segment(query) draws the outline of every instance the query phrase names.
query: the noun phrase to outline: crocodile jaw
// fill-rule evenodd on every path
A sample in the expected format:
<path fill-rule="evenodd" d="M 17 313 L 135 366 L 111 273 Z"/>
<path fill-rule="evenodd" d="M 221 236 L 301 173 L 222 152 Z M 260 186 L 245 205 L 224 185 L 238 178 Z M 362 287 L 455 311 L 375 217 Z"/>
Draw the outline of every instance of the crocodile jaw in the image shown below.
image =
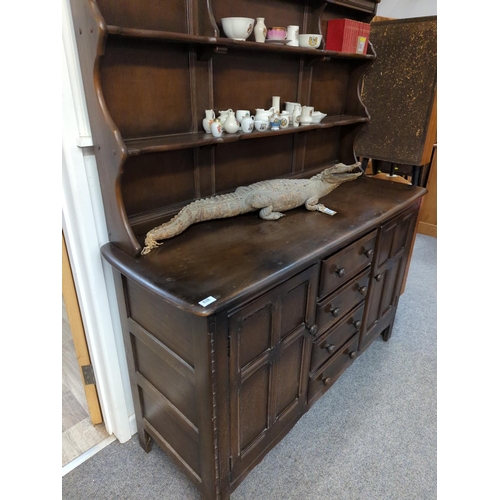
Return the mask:
<path fill-rule="evenodd" d="M 360 168 L 361 162 L 357 162 L 351 165 L 346 165 L 342 163 L 337 164 L 325 170 L 322 174 L 322 180 L 329 183 L 338 183 L 338 184 L 355 179 L 363 173 Z M 361 171 L 353 173 L 352 172 L 357 169 Z"/>

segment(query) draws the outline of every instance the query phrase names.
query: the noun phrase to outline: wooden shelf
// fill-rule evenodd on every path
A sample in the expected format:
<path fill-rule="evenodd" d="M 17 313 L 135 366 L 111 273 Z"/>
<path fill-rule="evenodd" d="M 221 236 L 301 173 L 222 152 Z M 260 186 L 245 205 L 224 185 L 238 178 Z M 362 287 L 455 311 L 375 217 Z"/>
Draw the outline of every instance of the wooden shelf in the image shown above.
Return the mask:
<path fill-rule="evenodd" d="M 357 11 L 365 12 L 371 14 L 375 13 L 375 5 L 381 2 L 378 0 L 326 0 L 326 3 L 336 5 Z"/>
<path fill-rule="evenodd" d="M 345 53 L 320 49 L 314 49 L 264 43 L 259 43 L 251 41 L 239 41 L 223 37 L 213 37 L 185 34 L 181 33 L 164 31 L 126 28 L 111 25 L 107 27 L 108 35 L 140 39 L 145 39 L 161 41 L 166 41 L 174 43 L 193 44 L 207 47 L 214 51 L 221 52 L 217 51 L 217 47 L 223 48 L 223 51 L 230 49 L 257 51 L 293 56 L 307 56 L 327 61 L 331 59 L 351 59 L 370 60 L 376 57 L 371 54 L 363 54 Z"/>
<path fill-rule="evenodd" d="M 202 133 L 191 133 L 151 137 L 149 138 L 128 139 L 124 141 L 130 156 L 135 156 L 143 154 L 164 152 L 168 151 L 228 143 L 240 140 L 246 140 L 263 138 L 294 133 L 301 133 L 321 129 L 325 129 L 337 126 L 342 126 L 368 122 L 369 117 L 363 117 L 344 115 L 325 117 L 321 123 L 304 126 L 295 127 L 291 126 L 277 131 L 268 130 L 263 132 L 259 132 L 245 133 L 239 132 L 232 134 L 224 132 L 222 137 L 218 138 L 210 134 Z"/>

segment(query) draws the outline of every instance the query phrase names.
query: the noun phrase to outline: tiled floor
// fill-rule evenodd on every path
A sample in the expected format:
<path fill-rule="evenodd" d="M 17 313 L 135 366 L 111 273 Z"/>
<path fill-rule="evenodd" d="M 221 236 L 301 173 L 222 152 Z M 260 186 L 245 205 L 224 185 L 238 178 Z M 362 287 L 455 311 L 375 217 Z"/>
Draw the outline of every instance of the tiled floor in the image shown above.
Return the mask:
<path fill-rule="evenodd" d="M 104 424 L 93 425 L 90 418 L 81 376 L 65 306 L 63 299 L 62 304 L 62 463 L 63 467 L 105 439 L 110 437 L 106 430 Z"/>

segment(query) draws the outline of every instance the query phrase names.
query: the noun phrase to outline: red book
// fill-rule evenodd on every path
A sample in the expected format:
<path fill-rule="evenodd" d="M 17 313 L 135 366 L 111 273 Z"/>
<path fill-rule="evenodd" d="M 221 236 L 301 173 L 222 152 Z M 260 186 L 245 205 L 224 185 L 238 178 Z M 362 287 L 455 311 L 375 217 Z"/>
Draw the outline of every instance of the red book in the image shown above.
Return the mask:
<path fill-rule="evenodd" d="M 358 29 L 356 49 L 355 52 L 361 54 L 367 54 L 368 43 L 371 25 L 367 23 L 358 22 Z"/>
<path fill-rule="evenodd" d="M 327 32 L 325 44 L 325 49 L 340 52 L 351 52 L 355 54 L 356 50 L 358 26 L 356 21 L 348 19 L 334 19 L 327 22 Z"/>

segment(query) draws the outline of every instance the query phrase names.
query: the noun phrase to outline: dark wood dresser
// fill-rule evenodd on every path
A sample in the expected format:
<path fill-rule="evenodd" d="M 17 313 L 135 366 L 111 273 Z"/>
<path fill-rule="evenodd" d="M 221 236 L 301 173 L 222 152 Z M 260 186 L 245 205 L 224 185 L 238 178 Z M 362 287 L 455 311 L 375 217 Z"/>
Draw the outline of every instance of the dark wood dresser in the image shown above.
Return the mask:
<path fill-rule="evenodd" d="M 260 3 L 243 0 L 181 0 L 156 2 L 71 0 L 72 12 L 109 236 L 100 252 L 114 270 L 140 444 L 148 452 L 153 440 L 172 457 L 199 488 L 204 499 L 228 499 L 231 492 L 329 388 L 377 336 L 390 337 L 424 188 L 360 177 L 333 190 L 320 201 L 338 213 L 334 217 L 297 207 L 279 221 L 264 221 L 254 213 L 194 225 L 146 255 L 140 255 L 146 233 L 195 199 L 234 191 L 239 186 L 274 178 L 307 178 L 336 163 L 355 163 L 354 140 L 370 116 L 359 96 L 362 76 L 376 56 L 371 45 L 365 55 L 253 42 L 228 40 L 222 33 L 220 19 L 229 16 L 265 17 L 266 26 L 299 25 L 301 33 L 323 33 L 328 20 L 342 16 L 369 23 L 377 9 L 375 0 L 270 0 Z M 205 110 L 268 108 L 273 97 L 313 106 L 328 115 L 320 124 L 274 131 L 226 134 L 217 139 L 202 129 Z"/>

